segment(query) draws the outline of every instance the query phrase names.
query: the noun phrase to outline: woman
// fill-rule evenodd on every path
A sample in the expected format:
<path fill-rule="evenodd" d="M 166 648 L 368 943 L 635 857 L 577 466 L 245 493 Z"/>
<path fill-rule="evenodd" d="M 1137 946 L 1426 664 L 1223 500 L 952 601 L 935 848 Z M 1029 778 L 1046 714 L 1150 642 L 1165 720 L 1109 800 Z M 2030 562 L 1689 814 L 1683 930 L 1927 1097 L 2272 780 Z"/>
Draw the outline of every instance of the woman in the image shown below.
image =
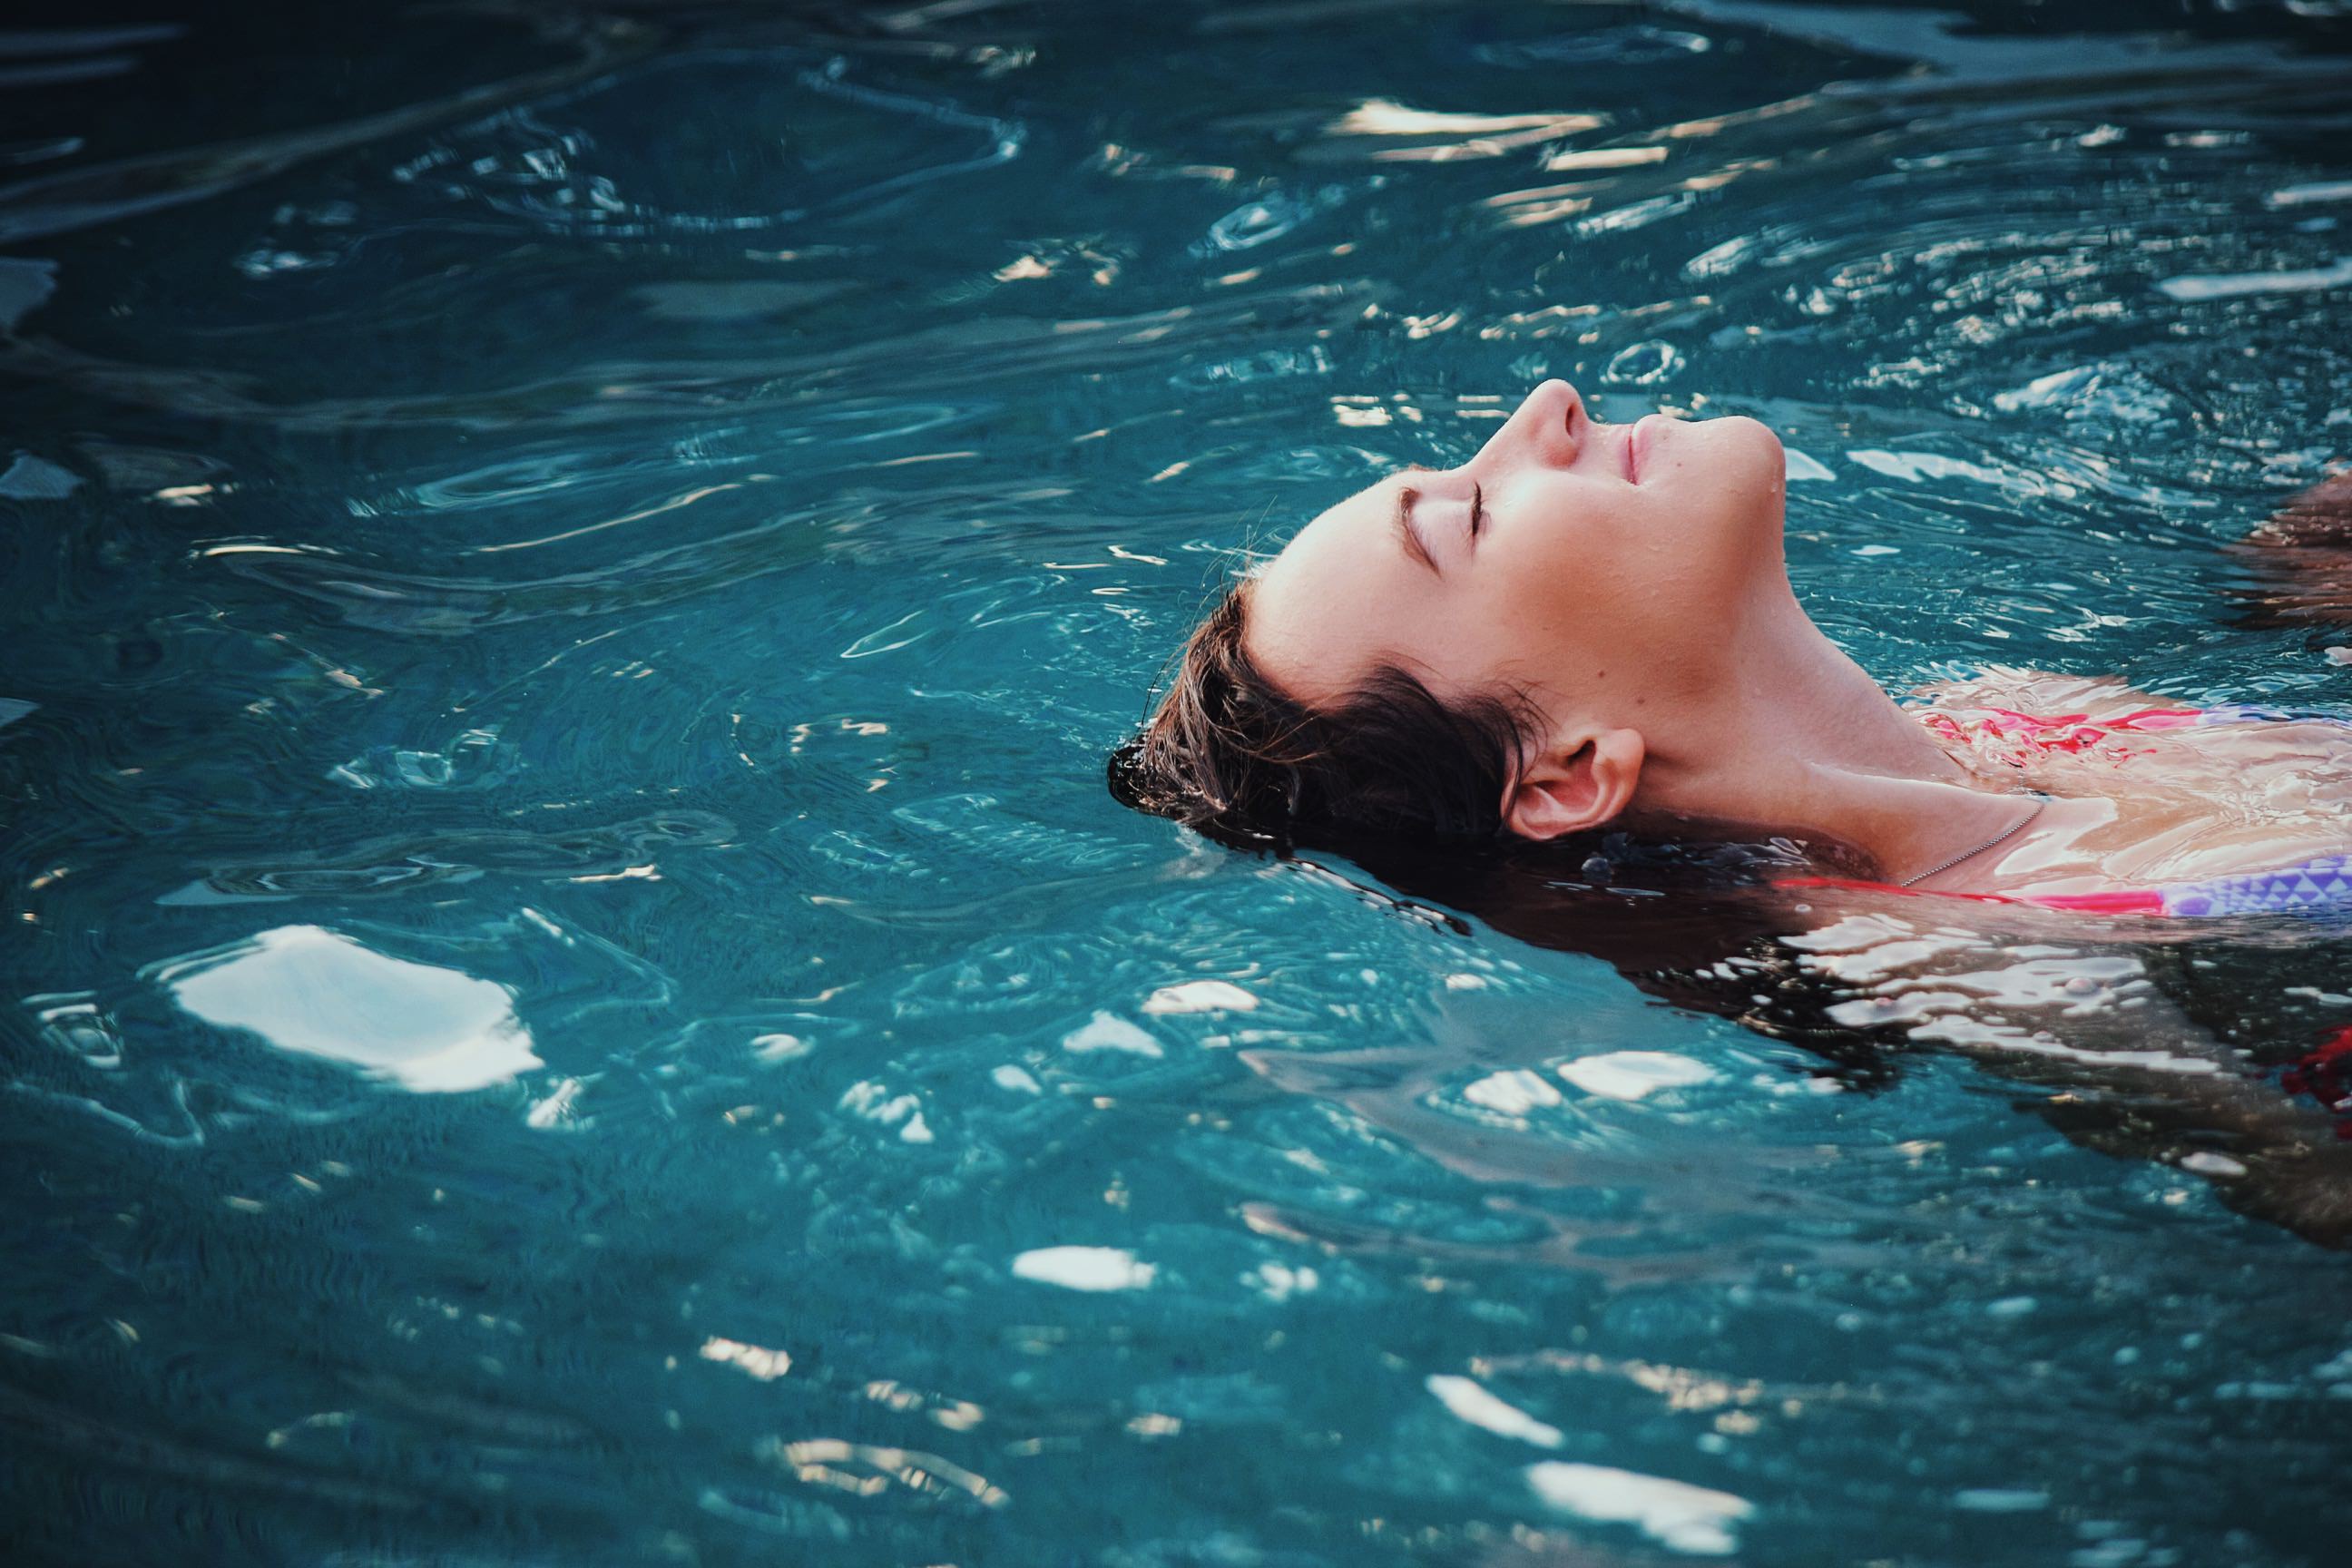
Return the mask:
<path fill-rule="evenodd" d="M 1187 642 L 1165 700 L 1110 766 L 1116 794 L 1232 843 L 1340 848 L 1392 890 L 1476 915 L 1520 941 L 1604 957 L 1648 994 L 1811 1047 L 1850 1088 L 1890 1082 L 1897 1047 L 1921 1042 L 1969 1051 L 2000 1074 L 2059 1089 L 2031 1103 L 2075 1140 L 2202 1173 L 2235 1205 L 2330 1244 L 2352 1245 L 2352 1032 L 2330 1010 L 2352 987 L 2352 950 L 2296 952 L 2291 984 L 2262 977 L 2262 943 L 2200 944 L 2195 919 L 2116 927 L 2097 916 L 2352 909 L 2341 860 L 2352 840 L 2352 726 L 2252 710 L 2190 710 L 2105 681 L 1998 671 L 1901 708 L 1809 621 L 1790 587 L 1782 551 L 1784 457 L 1774 435 L 1748 418 L 1599 424 L 1566 384 L 1546 382 L 1467 464 L 1396 474 L 1316 518 L 1271 563 L 1228 592 Z M 2245 619 L 2270 626 L 2352 621 L 2352 476 L 2337 476 L 2234 548 L 2252 570 L 2238 592 Z M 1350 1106 L 1405 1136 L 1436 1137 L 1414 1094 L 1382 1095 L 1350 1078 Z"/>
<path fill-rule="evenodd" d="M 1644 839 L 1801 846 L 1807 869 L 1852 880 L 2113 913 L 2216 913 L 2352 905 L 2352 726 L 2252 710 L 2195 710 L 2106 682 L 2006 673 L 1901 708 L 1812 624 L 1791 592 L 1783 558 L 1784 458 L 1778 437 L 1752 419 L 1593 421 L 1571 386 L 1549 380 L 1460 468 L 1405 470 L 1331 508 L 1224 598 L 1190 639 L 1167 699 L 1112 767 L 1123 799 L 1231 837 L 1281 844 L 1383 837 L 1467 841 L 1524 851 L 1619 827 Z M 2308 526 L 2263 557 L 2294 547 L 2325 558 Z"/>

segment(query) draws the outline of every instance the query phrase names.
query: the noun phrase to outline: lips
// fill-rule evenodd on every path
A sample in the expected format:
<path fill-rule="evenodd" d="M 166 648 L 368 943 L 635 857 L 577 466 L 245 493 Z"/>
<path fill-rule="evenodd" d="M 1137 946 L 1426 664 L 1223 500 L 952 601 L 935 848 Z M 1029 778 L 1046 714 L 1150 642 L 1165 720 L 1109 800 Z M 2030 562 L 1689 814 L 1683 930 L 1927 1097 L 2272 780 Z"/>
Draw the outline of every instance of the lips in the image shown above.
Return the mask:
<path fill-rule="evenodd" d="M 1635 421 L 1630 427 L 1626 440 L 1624 458 L 1629 482 L 1638 483 L 1654 438 L 1649 434 L 1651 426 L 1664 419 L 1664 416 L 1653 414 Z"/>

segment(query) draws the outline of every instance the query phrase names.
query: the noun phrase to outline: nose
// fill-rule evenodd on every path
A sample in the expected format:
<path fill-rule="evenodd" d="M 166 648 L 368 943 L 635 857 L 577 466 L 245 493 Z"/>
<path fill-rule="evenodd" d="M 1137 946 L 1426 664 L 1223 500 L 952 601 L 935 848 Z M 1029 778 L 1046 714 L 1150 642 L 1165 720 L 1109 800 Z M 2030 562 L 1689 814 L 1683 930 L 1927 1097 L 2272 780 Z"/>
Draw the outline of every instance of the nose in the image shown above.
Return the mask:
<path fill-rule="evenodd" d="M 1580 394 L 1567 382 L 1555 378 L 1539 383 L 1480 451 L 1481 458 L 1491 455 L 1499 459 L 1530 460 L 1552 466 L 1567 466 L 1574 462 L 1590 424 Z"/>

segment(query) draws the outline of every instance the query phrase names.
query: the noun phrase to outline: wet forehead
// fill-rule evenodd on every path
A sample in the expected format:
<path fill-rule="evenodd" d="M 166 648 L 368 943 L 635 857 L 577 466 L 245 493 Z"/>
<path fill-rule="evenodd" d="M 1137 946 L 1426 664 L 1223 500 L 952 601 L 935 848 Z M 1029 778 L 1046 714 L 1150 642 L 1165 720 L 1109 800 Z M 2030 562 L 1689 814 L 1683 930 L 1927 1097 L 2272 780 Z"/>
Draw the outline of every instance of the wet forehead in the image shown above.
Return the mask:
<path fill-rule="evenodd" d="M 1384 480 L 1339 503 L 1312 521 L 1255 577 L 1250 592 L 1244 642 L 1251 657 L 1267 675 L 1297 697 L 1310 702 L 1336 698 L 1352 688 L 1390 649 L 1382 627 L 1399 608 L 1399 567 L 1412 571 L 1391 534 L 1398 491 L 1394 481 Z"/>

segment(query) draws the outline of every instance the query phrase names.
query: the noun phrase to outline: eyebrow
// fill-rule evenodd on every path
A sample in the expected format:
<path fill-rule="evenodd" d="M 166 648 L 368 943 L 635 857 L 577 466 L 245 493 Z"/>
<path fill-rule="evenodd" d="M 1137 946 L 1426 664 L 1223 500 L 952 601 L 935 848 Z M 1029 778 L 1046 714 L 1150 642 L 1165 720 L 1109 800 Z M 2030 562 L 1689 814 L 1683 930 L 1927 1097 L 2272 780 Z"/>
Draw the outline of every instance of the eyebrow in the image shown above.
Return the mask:
<path fill-rule="evenodd" d="M 1410 486 L 1399 487 L 1392 525 L 1407 553 L 1433 574 L 1443 574 L 1411 526 L 1409 519 L 1412 507 L 1419 493 Z"/>

